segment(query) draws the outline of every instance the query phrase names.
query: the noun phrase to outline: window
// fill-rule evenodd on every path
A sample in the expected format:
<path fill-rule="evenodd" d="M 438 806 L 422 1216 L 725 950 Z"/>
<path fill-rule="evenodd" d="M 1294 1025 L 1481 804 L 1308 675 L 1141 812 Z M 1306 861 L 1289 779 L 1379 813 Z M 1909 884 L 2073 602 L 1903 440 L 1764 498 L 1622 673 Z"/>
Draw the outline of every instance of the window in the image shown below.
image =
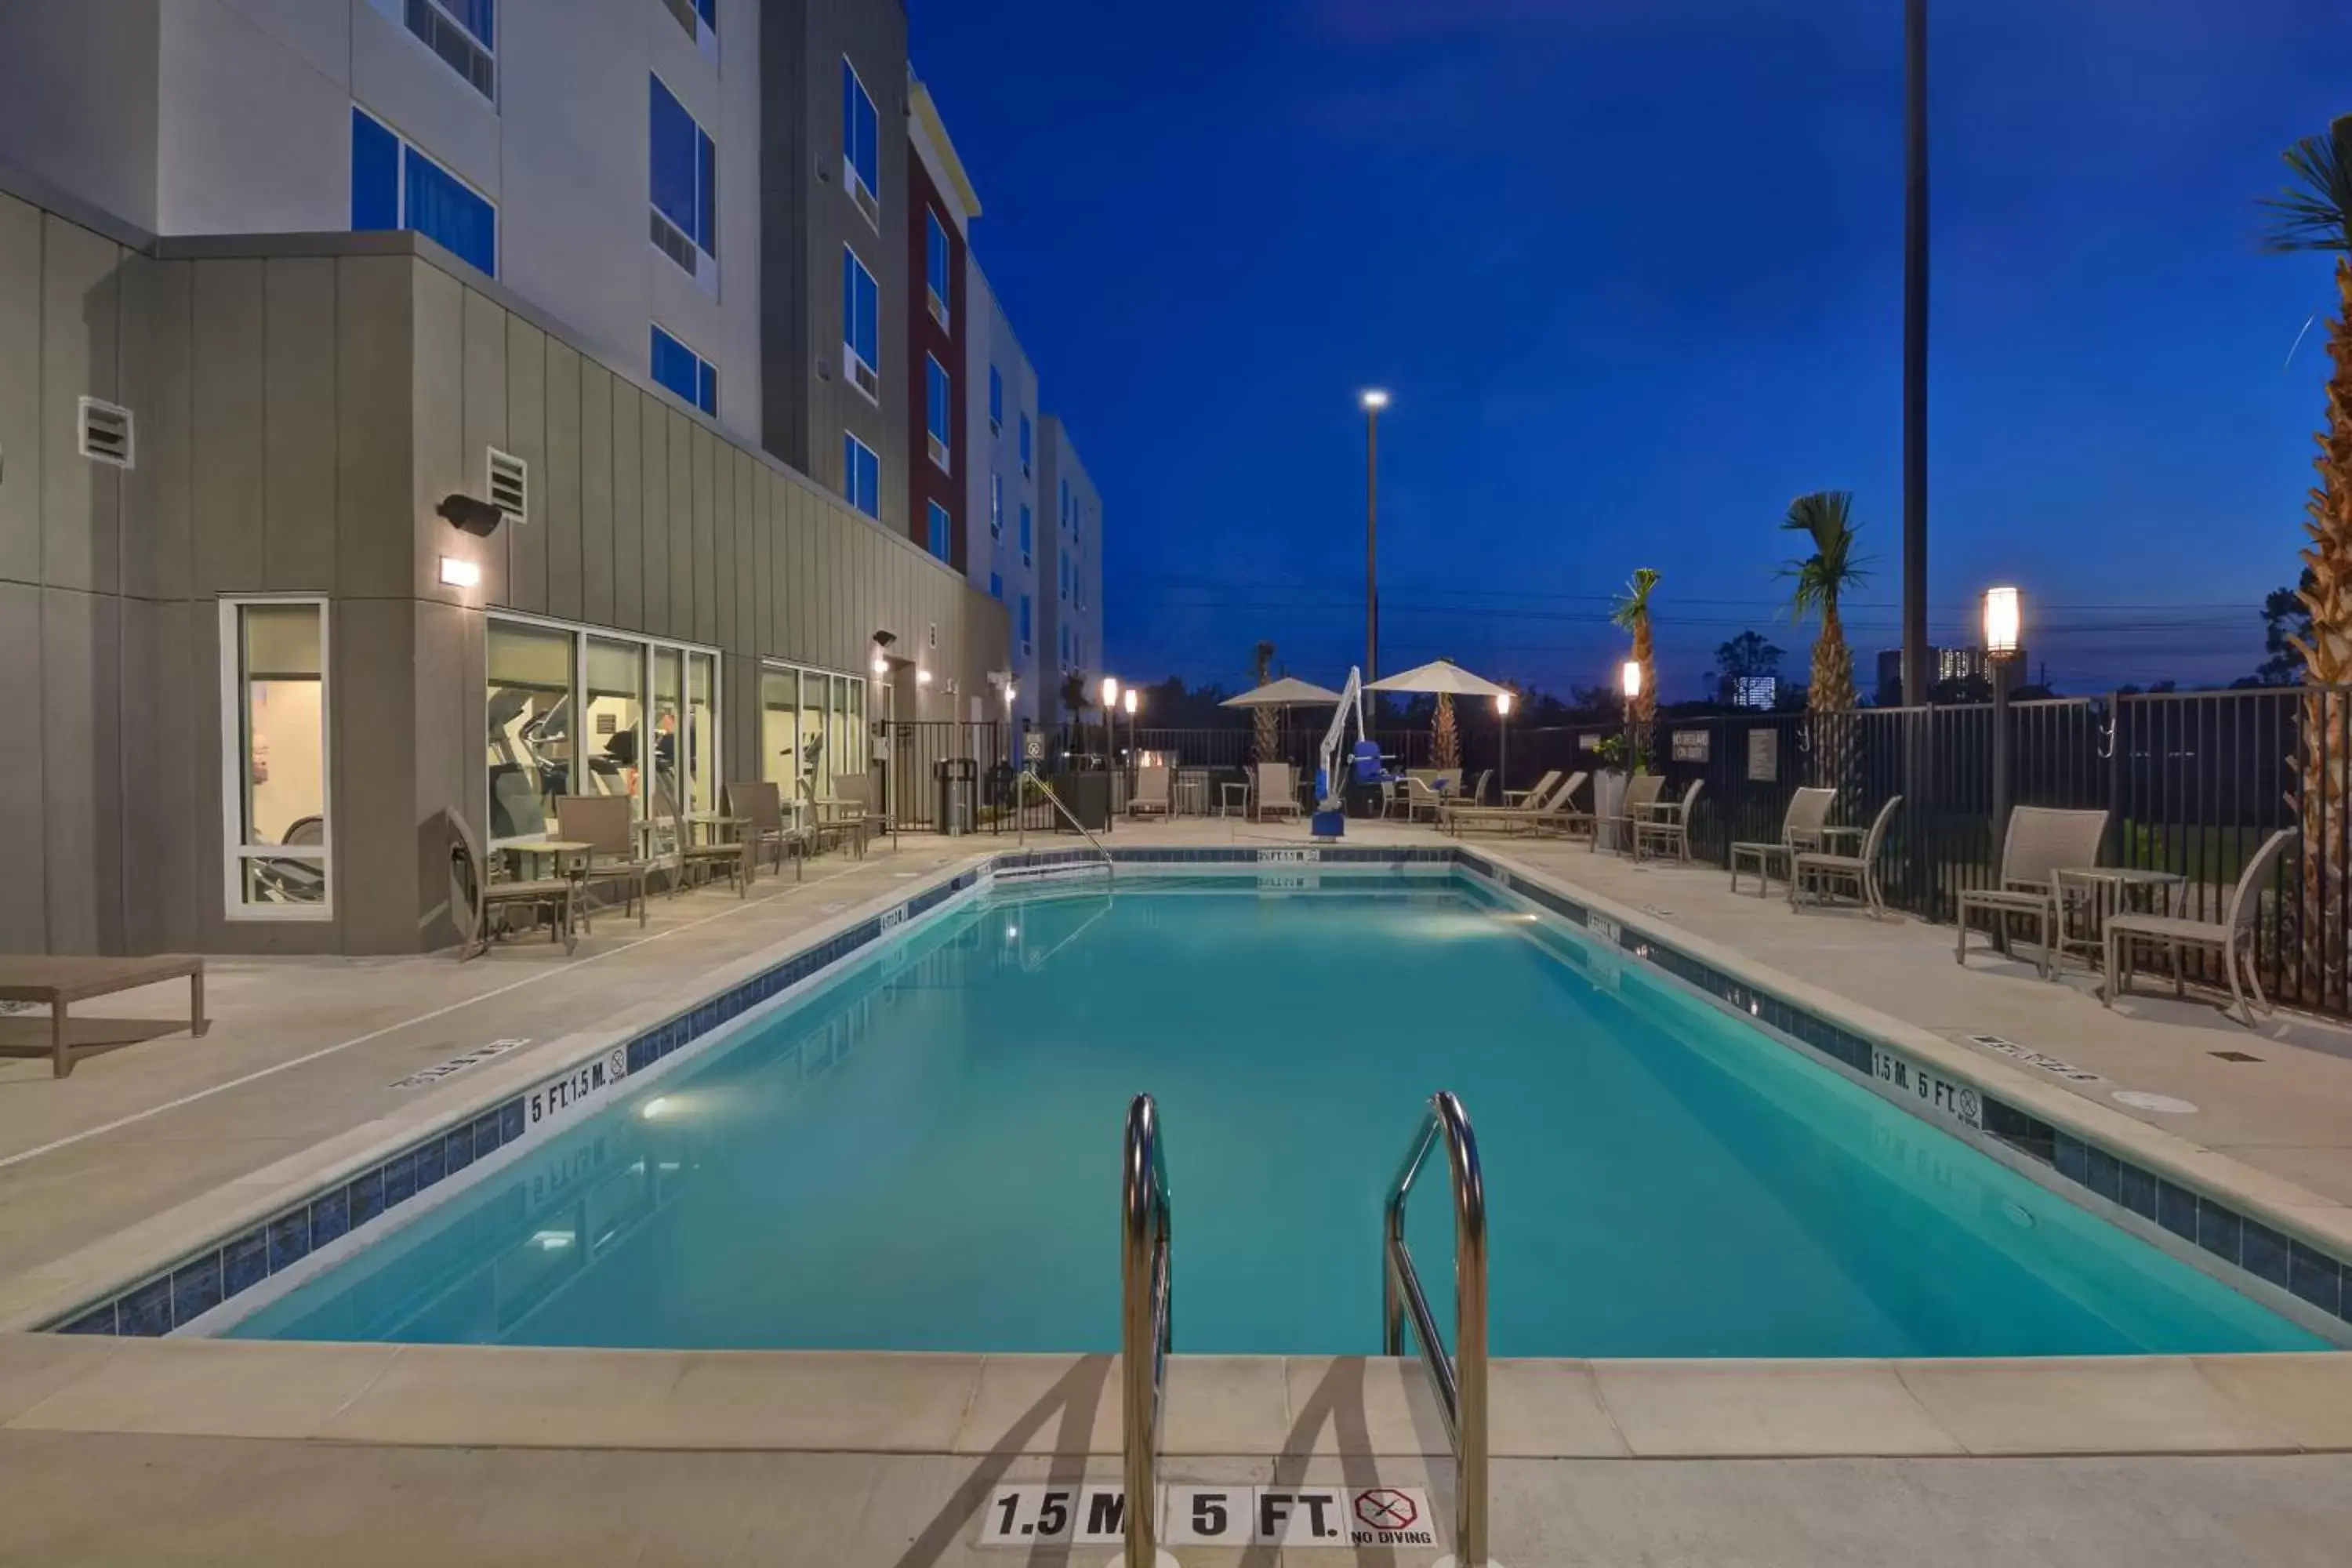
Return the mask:
<path fill-rule="evenodd" d="M 1003 418 L 1003 385 L 1001 371 L 992 364 L 989 374 L 989 415 L 992 437 L 1001 433 Z"/>
<path fill-rule="evenodd" d="M 1024 593 L 1019 598 L 1019 637 L 1023 651 L 1025 655 L 1032 650 L 1032 596 Z"/>
<path fill-rule="evenodd" d="M 951 387 L 950 374 L 935 357 L 927 354 L 928 450 L 931 461 L 941 469 L 951 471 L 950 437 L 950 429 Z"/>
<path fill-rule="evenodd" d="M 1032 470 L 1032 425 L 1029 416 L 1024 412 L 1020 416 L 1018 447 L 1024 478 L 1030 478 Z"/>
<path fill-rule="evenodd" d="M 404 0 L 402 17 L 408 30 L 494 104 L 497 99 L 494 49 L 495 0 Z"/>
<path fill-rule="evenodd" d="M 331 915 L 327 688 L 328 624 L 324 599 L 224 601 L 221 605 L 226 913 L 237 919 L 326 919 Z"/>
<path fill-rule="evenodd" d="M 878 233 L 880 226 L 879 186 L 879 125 L 876 104 L 847 57 L 843 58 L 843 70 L 845 188 Z"/>
<path fill-rule="evenodd" d="M 935 210 L 927 210 L 927 272 L 929 310 L 935 321 L 943 328 L 950 327 L 951 293 L 950 251 L 947 231 Z"/>
<path fill-rule="evenodd" d="M 1003 580 L 1000 573 L 992 572 L 990 577 L 990 592 L 992 596 L 1001 602 L 1003 598 Z"/>
<path fill-rule="evenodd" d="M 656 382 L 715 418 L 717 411 L 717 377 L 716 368 L 659 326 L 652 328 L 651 371 Z"/>
<path fill-rule="evenodd" d="M 1058 497 L 1058 521 L 1061 527 L 1066 531 L 1072 526 L 1072 515 L 1073 510 L 1070 488 L 1066 479 L 1059 481 Z"/>
<path fill-rule="evenodd" d="M 786 799 L 832 796 L 835 782 L 863 777 L 868 771 L 865 721 L 866 682 L 859 678 L 772 663 L 761 672 L 761 777 L 776 784 Z"/>
<path fill-rule="evenodd" d="M 497 272 L 497 210 L 489 202 L 365 111 L 354 108 L 352 115 L 352 228 L 355 232 L 406 230 L 425 235 L 488 276 Z"/>
<path fill-rule="evenodd" d="M 690 38 L 694 39 L 704 55 L 716 65 L 717 59 L 717 0 L 662 0 L 667 8 Z"/>
<path fill-rule="evenodd" d="M 845 375 L 869 398 L 879 405 L 878 285 L 853 249 L 844 247 L 843 313 Z"/>
<path fill-rule="evenodd" d="M 1061 662 L 1066 667 L 1070 663 L 1071 654 L 1070 628 L 1065 624 L 1059 627 L 1059 647 Z"/>
<path fill-rule="evenodd" d="M 990 529 L 992 539 L 1001 541 L 1003 533 L 1003 500 L 1002 475 L 992 472 L 991 477 L 991 506 Z"/>
<path fill-rule="evenodd" d="M 1024 502 L 1020 505 L 1019 517 L 1019 540 L 1024 567 L 1032 564 L 1033 510 L 1029 505 Z"/>
<path fill-rule="evenodd" d="M 583 679 L 583 731 L 587 751 L 579 793 L 590 795 L 625 795 L 633 802 L 633 816 L 641 819 L 647 816 L 647 791 L 642 763 L 645 728 L 646 647 L 638 642 L 615 637 L 587 636 Z"/>
<path fill-rule="evenodd" d="M 852 434 L 845 433 L 845 462 L 844 492 L 852 504 L 871 517 L 879 519 L 879 464 L 877 453 Z"/>
<path fill-rule="evenodd" d="M 1066 602 L 1070 596 L 1070 582 L 1069 559 L 1066 556 L 1057 556 L 1057 573 L 1059 587 L 1059 597 Z"/>
<path fill-rule="evenodd" d="M 649 120 L 651 236 L 654 245 L 707 288 L 717 287 L 715 144 L 658 77 L 652 77 L 649 89 Z"/>
<path fill-rule="evenodd" d="M 491 844 L 545 836 L 551 826 L 557 798 L 569 792 L 568 759 L 572 753 L 571 696 L 574 636 L 559 628 L 493 619 L 488 632 L 488 837 Z"/>
<path fill-rule="evenodd" d="M 928 547 L 934 556 L 943 562 L 950 562 L 952 558 L 951 531 L 952 520 L 947 509 L 936 500 L 928 504 Z"/>

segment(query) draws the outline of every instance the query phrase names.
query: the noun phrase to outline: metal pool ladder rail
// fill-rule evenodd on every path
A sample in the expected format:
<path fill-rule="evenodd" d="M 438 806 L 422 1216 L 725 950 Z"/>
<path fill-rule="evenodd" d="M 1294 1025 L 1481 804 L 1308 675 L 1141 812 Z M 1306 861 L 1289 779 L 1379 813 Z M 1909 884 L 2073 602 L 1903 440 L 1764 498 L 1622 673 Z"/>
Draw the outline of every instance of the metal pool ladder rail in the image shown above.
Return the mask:
<path fill-rule="evenodd" d="M 1123 1161 L 1121 1359 L 1123 1410 L 1125 1562 L 1129 1568 L 1152 1568 L 1158 1560 L 1156 1505 L 1158 1448 L 1164 1399 L 1165 1366 L 1172 1338 L 1172 1291 L 1170 1190 L 1152 1097 L 1141 1093 L 1131 1103 L 1126 1123 Z"/>
<path fill-rule="evenodd" d="M 1387 1198 L 1384 1253 L 1384 1354 L 1402 1356 L 1408 1317 L 1439 1401 L 1457 1463 L 1456 1562 L 1463 1568 L 1485 1568 L 1488 1563 L 1487 1300 L 1487 1242 L 1482 1173 L 1475 1136 L 1462 1102 L 1449 1091 L 1434 1094 Z M 1455 1354 L 1448 1357 L 1404 1238 L 1408 1198 L 1425 1162 L 1441 1137 L 1445 1146 L 1455 1217 Z"/>
<path fill-rule="evenodd" d="M 1107 876 L 1115 882 L 1115 867 L 1110 854 L 1091 831 L 1086 828 L 1051 786 L 1031 769 L 1024 772 L 1024 780 L 1035 785 L 1073 828 L 1084 837 L 1100 857 Z M 1016 825 L 1021 822 L 1020 808 L 1016 804 L 1015 811 Z M 1025 844 L 1025 827 L 1020 832 L 1020 841 Z"/>

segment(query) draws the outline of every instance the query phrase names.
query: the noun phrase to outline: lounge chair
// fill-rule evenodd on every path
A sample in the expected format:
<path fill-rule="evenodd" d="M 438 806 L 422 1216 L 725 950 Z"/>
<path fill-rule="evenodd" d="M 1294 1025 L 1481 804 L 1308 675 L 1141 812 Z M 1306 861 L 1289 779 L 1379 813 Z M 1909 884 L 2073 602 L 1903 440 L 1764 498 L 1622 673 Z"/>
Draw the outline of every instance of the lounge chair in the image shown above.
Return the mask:
<path fill-rule="evenodd" d="M 1448 802 L 1440 809 L 1439 823 L 1442 829 L 1458 835 L 1466 828 L 1496 828 L 1507 831 L 1538 830 L 1555 816 L 1590 816 L 1574 812 L 1570 804 L 1574 793 L 1587 776 L 1580 773 L 1556 785 L 1557 773 L 1547 774 L 1548 793 L 1523 805 L 1508 806 L 1481 806 Z"/>
<path fill-rule="evenodd" d="M 723 787 L 730 814 L 745 818 L 744 838 L 751 854 L 753 873 L 762 854 L 772 857 L 780 874 L 786 858 L 793 860 L 797 879 L 804 879 L 806 852 L 813 836 L 809 830 L 784 821 L 779 785 L 772 781 L 730 782 Z"/>
<path fill-rule="evenodd" d="M 1481 770 L 1466 791 L 1463 792 L 1461 798 L 1472 805 L 1483 805 L 1486 787 L 1493 775 L 1491 770 Z"/>
<path fill-rule="evenodd" d="M 2020 805 L 2012 810 L 2006 833 L 1998 882 L 1993 888 L 1964 890 L 1959 894 L 1956 920 L 1955 963 L 1965 963 L 1970 915 L 1980 912 L 1991 916 L 1995 947 L 2007 953 L 2009 923 L 2016 917 L 2032 921 L 2040 948 L 2037 968 L 2044 979 L 2055 978 L 2058 939 L 2064 915 L 2057 885 L 2058 871 L 2095 867 L 2108 816 L 2105 810 L 2071 810 Z"/>
<path fill-rule="evenodd" d="M 2110 916 L 2105 921 L 2103 1002 L 2110 1007 L 2118 993 L 2128 994 L 2134 943 L 2161 944 L 2169 948 L 2176 996 L 2185 992 L 2180 950 L 2186 946 L 2219 951 L 2236 1016 L 2251 1028 L 2254 1016 L 2240 984 L 2241 966 L 2255 1002 L 2266 1014 L 2272 1008 L 2260 985 L 2254 961 L 2262 884 L 2300 830 L 2285 827 L 2273 833 L 2246 864 L 2233 889 L 2223 920 L 2215 923 L 2168 916 L 2126 913 Z"/>
<path fill-rule="evenodd" d="M 486 952 L 496 933 L 492 912 L 524 907 L 548 924 L 551 940 L 562 942 L 568 955 L 577 949 L 575 921 L 580 883 L 571 877 L 489 882 L 486 864 L 469 827 L 453 808 L 445 813 L 455 837 L 450 848 L 450 912 L 461 933 L 460 963 Z"/>
<path fill-rule="evenodd" d="M 1172 771 L 1165 764 L 1146 764 L 1138 769 L 1135 791 L 1129 800 L 1128 811 L 1131 816 L 1149 813 L 1167 816 L 1172 815 Z"/>
<path fill-rule="evenodd" d="M 1838 791 L 1832 787 L 1801 787 L 1794 794 L 1786 813 L 1780 839 L 1775 842 L 1743 841 L 1731 844 L 1729 857 L 1732 892 L 1737 892 L 1742 861 L 1754 863 L 1757 874 L 1757 897 L 1766 897 L 1771 871 L 1776 863 L 1783 866 L 1799 850 L 1821 848 L 1822 832 Z"/>
<path fill-rule="evenodd" d="M 585 878 L 587 885 L 614 881 L 624 889 L 624 915 L 634 905 L 642 929 L 647 919 L 646 900 L 649 878 L 659 863 L 638 853 L 631 801 L 625 795 L 562 795 L 556 802 L 559 837 L 592 845 Z M 583 908 L 583 926 L 587 911 Z"/>
<path fill-rule="evenodd" d="M 1634 826 L 1658 801 L 1665 782 L 1662 774 L 1636 773 L 1628 780 L 1621 804 L 1621 813 L 1606 819 L 1615 834 L 1613 847 L 1630 854 L 1636 852 Z M 1597 848 L 1599 837 L 1596 830 L 1591 847 Z"/>
<path fill-rule="evenodd" d="M 1251 821 L 1264 821 L 1269 813 L 1278 817 L 1295 818 L 1301 816 L 1296 792 L 1296 771 L 1292 764 L 1285 763 L 1262 763 L 1255 765 L 1253 776 L 1254 797 L 1250 814 Z"/>
<path fill-rule="evenodd" d="M 1676 853 L 1685 864 L 1690 860 L 1689 829 L 1695 805 L 1704 786 L 1704 780 L 1693 781 L 1679 802 L 1654 801 L 1644 814 L 1636 814 L 1633 823 L 1634 856 L 1639 859 L 1645 846 L 1654 842 L 1666 851 Z"/>
<path fill-rule="evenodd" d="M 1502 792 L 1502 803 L 1505 807 L 1515 807 L 1532 802 L 1549 798 L 1561 776 L 1560 770 L 1553 769 L 1546 772 L 1532 789 L 1521 790 L 1506 790 Z"/>
<path fill-rule="evenodd" d="M 1874 867 L 1890 823 L 1902 801 L 1901 795 L 1889 796 L 1872 823 L 1859 856 L 1844 856 L 1820 850 L 1799 850 L 1791 858 L 1790 898 L 1791 910 L 1800 909 L 1802 894 L 1810 888 L 1820 899 L 1832 884 L 1850 883 L 1874 920 L 1885 914 L 1885 903 Z"/>

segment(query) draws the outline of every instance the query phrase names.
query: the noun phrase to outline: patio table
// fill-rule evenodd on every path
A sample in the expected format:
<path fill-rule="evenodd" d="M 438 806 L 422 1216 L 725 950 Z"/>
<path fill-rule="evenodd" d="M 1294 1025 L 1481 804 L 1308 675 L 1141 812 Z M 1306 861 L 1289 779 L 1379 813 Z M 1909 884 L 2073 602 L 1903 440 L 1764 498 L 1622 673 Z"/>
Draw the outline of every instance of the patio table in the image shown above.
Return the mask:
<path fill-rule="evenodd" d="M 79 1057 L 114 1048 L 135 1041 L 84 1038 L 79 1045 L 73 1040 L 68 1013 L 71 1003 L 184 976 L 191 982 L 189 1034 L 201 1037 L 209 1028 L 204 1007 L 204 960 L 201 956 L 164 954 L 138 958 L 19 955 L 0 956 L 0 999 L 50 1006 L 50 1046 L 0 1045 L 0 1056 L 51 1056 L 54 1078 L 68 1077 Z"/>
<path fill-rule="evenodd" d="M 2056 945 L 2060 963 L 2070 952 L 2081 948 L 2086 967 L 2104 969 L 2105 922 L 2111 915 L 2130 911 L 2173 914 L 2177 890 L 2185 888 L 2187 879 L 2181 874 L 2150 868 L 2095 867 L 2060 869 L 2055 876 L 2060 911 Z M 2079 937 L 2070 931 L 2068 915 L 2078 906 L 2084 914 L 2084 931 Z M 2070 889 L 2084 895 L 2078 903 L 2068 897 Z"/>
<path fill-rule="evenodd" d="M 1210 772 L 1204 768 L 1180 768 L 1174 775 L 1171 795 L 1171 810 L 1178 815 L 1204 816 L 1209 814 Z"/>

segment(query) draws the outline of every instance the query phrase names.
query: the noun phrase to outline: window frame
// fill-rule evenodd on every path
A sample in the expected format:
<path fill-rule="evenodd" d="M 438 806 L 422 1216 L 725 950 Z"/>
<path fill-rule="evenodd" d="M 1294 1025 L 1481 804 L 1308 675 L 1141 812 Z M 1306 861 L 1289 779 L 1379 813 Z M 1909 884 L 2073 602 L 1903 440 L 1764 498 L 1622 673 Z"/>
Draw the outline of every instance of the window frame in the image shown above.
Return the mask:
<path fill-rule="evenodd" d="M 713 646 L 502 608 L 488 611 L 485 629 L 506 624 L 565 634 L 570 643 L 567 699 L 575 726 L 586 707 L 587 649 L 590 639 L 635 645 L 640 655 L 639 736 L 640 755 L 652 753 L 657 655 L 667 650 L 678 655 L 681 735 L 678 743 L 678 775 L 688 798 L 676 803 L 681 816 L 718 808 L 718 803 L 694 804 L 682 722 L 692 693 L 691 659 L 708 658 L 711 679 L 711 785 L 714 795 L 725 788 L 725 661 L 722 649 Z M 478 804 L 485 855 L 493 855 L 510 846 L 543 842 L 556 831 L 551 824 L 540 834 L 492 838 L 489 768 L 486 754 L 480 761 Z M 656 769 L 640 766 L 639 788 L 634 804 L 643 807 L 640 821 L 658 822 L 652 809 Z M 577 768 L 583 752 L 574 733 L 572 767 Z M 577 772 L 567 773 L 567 791 L 579 794 Z M 488 691 L 487 643 L 481 690 Z M 487 742 L 487 731 L 475 739 Z"/>
<path fill-rule="evenodd" d="M 881 313 L 879 280 L 853 247 L 845 241 L 843 247 L 845 263 L 844 276 L 843 323 L 844 375 L 859 394 L 879 408 L 882 381 L 878 362 L 880 357 L 879 334 Z M 868 360 L 856 344 L 857 321 L 856 280 L 848 268 L 854 268 L 871 288 L 874 304 L 872 323 L 874 359 Z M 856 374 L 862 368 L 874 384 L 871 389 Z"/>
<path fill-rule="evenodd" d="M 878 102 L 846 53 L 841 57 L 844 69 L 844 103 L 843 188 L 878 236 L 882 231 L 880 217 L 882 136 Z M 873 122 L 873 174 L 870 182 L 856 162 L 851 104 L 847 88 L 854 84 Z M 856 190 L 864 190 L 866 201 L 856 201 Z"/>
<path fill-rule="evenodd" d="M 491 266 L 485 274 L 495 279 L 500 276 L 504 231 L 500 205 L 482 189 L 416 143 L 385 118 L 354 99 L 351 105 L 353 116 L 362 116 L 393 139 L 396 151 L 394 171 L 394 225 L 391 230 L 357 228 L 358 183 L 354 168 L 351 205 L 354 232 L 409 232 L 430 240 L 468 265 L 479 265 L 433 235 L 414 226 L 409 210 L 408 160 L 418 157 L 446 178 L 472 195 L 487 207 L 490 216 Z"/>
<path fill-rule="evenodd" d="M 954 520 L 947 507 L 935 498 L 927 501 L 927 545 L 929 554 L 942 563 L 952 563 Z"/>
<path fill-rule="evenodd" d="M 1003 404 L 1003 380 L 1001 369 L 992 363 L 989 371 L 989 414 L 992 437 L 1000 437 L 1002 433 Z"/>
<path fill-rule="evenodd" d="M 991 506 L 990 532 L 992 540 L 1002 542 L 1003 535 L 1003 479 L 1002 473 L 992 470 L 990 477 L 991 484 Z"/>
<path fill-rule="evenodd" d="M 926 353 L 927 449 L 930 461 L 944 473 L 952 473 L 952 447 L 953 378 L 936 354 Z"/>
<path fill-rule="evenodd" d="M 490 82 L 487 89 L 444 55 L 432 40 L 419 33 L 410 20 L 411 0 L 377 0 L 376 8 L 386 15 L 412 44 L 459 76 L 468 88 L 479 93 L 496 112 L 500 111 L 503 74 L 497 40 L 500 28 L 498 0 L 490 0 L 489 39 L 485 39 L 457 15 L 447 0 L 414 0 L 471 42 L 485 56 L 488 65 Z"/>
<path fill-rule="evenodd" d="M 854 510 L 878 521 L 880 517 L 880 499 L 879 492 L 880 463 L 878 452 L 864 441 L 853 431 L 845 429 L 845 480 L 843 494 Z M 872 460 L 875 475 L 874 506 L 870 509 L 860 504 L 856 496 L 856 460 L 853 447 Z"/>
<path fill-rule="evenodd" d="M 232 921 L 328 921 L 335 919 L 334 828 L 334 774 L 331 599 L 323 595 L 224 595 L 218 601 L 223 834 L 224 918 Z M 246 694 L 243 611 L 249 606 L 306 605 L 318 611 L 320 636 L 320 675 L 321 837 L 318 847 L 246 845 L 246 771 L 250 768 L 248 701 Z M 248 859 L 317 860 L 321 869 L 325 896 L 316 904 L 255 904 L 245 901 L 243 873 Z"/>
<path fill-rule="evenodd" d="M 1024 479 L 1032 477 L 1033 438 L 1032 420 L 1025 410 L 1019 415 L 1019 453 Z"/>
<path fill-rule="evenodd" d="M 1034 510 L 1030 503 L 1024 500 L 1020 506 L 1020 542 L 1024 567 L 1033 566 Z"/>
<path fill-rule="evenodd" d="M 717 392 L 718 366 L 676 333 L 670 331 L 656 321 L 651 324 L 651 334 L 655 341 L 656 359 L 648 364 L 656 384 L 714 419 L 718 418 Z M 664 339 L 691 359 L 696 365 L 697 393 L 690 397 L 661 379 L 658 371 L 658 341 Z M 701 394 L 706 385 L 710 395 L 708 403 L 703 401 Z"/>
<path fill-rule="evenodd" d="M 952 309 L 952 252 L 946 226 L 935 207 L 926 205 L 927 231 L 926 287 L 929 313 L 940 328 L 951 331 Z"/>
<path fill-rule="evenodd" d="M 648 238 L 652 247 L 682 271 L 687 271 L 705 292 L 716 298 L 719 283 L 718 197 L 717 142 L 658 70 L 648 70 L 649 86 L 666 95 L 692 130 L 695 139 L 694 202 L 698 229 L 707 230 L 708 247 L 702 235 L 683 229 L 656 199 L 655 184 L 658 175 L 653 157 L 654 110 L 649 90 L 646 143 L 648 153 L 647 208 L 652 220 L 677 237 L 693 254 L 696 263 L 690 269 L 657 238 Z"/>

